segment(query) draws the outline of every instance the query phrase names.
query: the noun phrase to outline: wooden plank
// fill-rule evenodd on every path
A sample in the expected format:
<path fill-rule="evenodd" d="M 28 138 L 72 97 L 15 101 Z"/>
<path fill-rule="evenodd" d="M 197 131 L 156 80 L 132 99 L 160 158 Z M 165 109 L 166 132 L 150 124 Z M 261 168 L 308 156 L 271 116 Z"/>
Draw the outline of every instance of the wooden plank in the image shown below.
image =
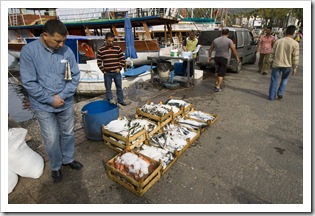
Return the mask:
<path fill-rule="evenodd" d="M 150 33 L 147 25 L 146 22 L 142 22 L 145 32 L 145 34 L 147 38 L 148 39 L 152 39 L 151 36 L 151 34 Z"/>
<path fill-rule="evenodd" d="M 134 40 L 134 45 L 137 52 L 159 52 L 160 48 L 157 39 L 149 39 L 147 40 Z M 115 44 L 121 47 L 122 51 L 125 52 L 126 48 L 126 46 L 125 41 L 115 41 Z"/>
<path fill-rule="evenodd" d="M 119 34 L 115 26 L 113 24 L 111 27 L 115 36 L 119 36 Z"/>

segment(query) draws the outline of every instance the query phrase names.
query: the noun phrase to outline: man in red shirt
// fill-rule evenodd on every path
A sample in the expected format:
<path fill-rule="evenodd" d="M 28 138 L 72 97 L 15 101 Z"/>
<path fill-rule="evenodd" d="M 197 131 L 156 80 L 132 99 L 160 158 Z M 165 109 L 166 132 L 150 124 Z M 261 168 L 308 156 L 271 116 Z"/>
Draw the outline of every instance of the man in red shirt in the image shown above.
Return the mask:
<path fill-rule="evenodd" d="M 263 75 L 267 75 L 269 70 L 270 70 L 270 65 L 269 60 L 272 50 L 273 45 L 275 41 L 275 37 L 272 35 L 271 34 L 271 27 L 267 27 L 267 29 L 265 29 L 265 35 L 261 36 L 259 40 L 259 45 L 258 43 L 257 51 L 259 51 L 260 55 L 258 66 L 259 67 L 258 72 L 262 72 Z"/>

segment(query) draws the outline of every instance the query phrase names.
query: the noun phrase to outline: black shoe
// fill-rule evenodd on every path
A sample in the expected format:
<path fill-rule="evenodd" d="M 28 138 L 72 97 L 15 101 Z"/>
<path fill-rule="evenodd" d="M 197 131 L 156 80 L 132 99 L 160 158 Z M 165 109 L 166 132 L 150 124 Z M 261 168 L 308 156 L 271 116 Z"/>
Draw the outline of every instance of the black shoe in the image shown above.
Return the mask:
<path fill-rule="evenodd" d="M 119 102 L 119 104 L 123 106 L 127 106 L 127 105 L 131 104 L 131 102 L 127 102 L 123 101 L 124 102 Z"/>
<path fill-rule="evenodd" d="M 67 164 L 63 164 L 63 166 L 69 166 L 71 169 L 80 170 L 83 166 L 80 162 L 74 161 L 72 162 Z"/>
<path fill-rule="evenodd" d="M 283 97 L 283 95 L 279 95 L 278 93 L 277 97 L 278 95 L 278 99 L 282 99 Z"/>
<path fill-rule="evenodd" d="M 221 92 L 222 90 L 222 88 L 215 87 L 214 91 L 217 92 Z"/>
<path fill-rule="evenodd" d="M 54 182 L 60 182 L 62 179 L 62 174 L 61 170 L 57 170 L 59 171 L 52 171 L 51 173 L 51 177 L 52 177 Z"/>

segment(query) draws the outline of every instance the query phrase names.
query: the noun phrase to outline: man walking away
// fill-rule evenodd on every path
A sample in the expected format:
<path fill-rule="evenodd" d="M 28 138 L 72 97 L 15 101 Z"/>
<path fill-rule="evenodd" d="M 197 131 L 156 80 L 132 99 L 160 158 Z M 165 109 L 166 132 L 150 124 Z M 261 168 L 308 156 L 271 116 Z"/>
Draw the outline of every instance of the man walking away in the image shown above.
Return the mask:
<path fill-rule="evenodd" d="M 275 36 L 271 35 L 271 27 L 267 27 L 267 28 L 265 31 L 265 35 L 264 35 L 260 37 L 257 49 L 258 52 L 259 50 L 260 56 L 258 66 L 259 67 L 258 72 L 262 72 L 263 75 L 267 75 L 269 70 L 270 70 L 270 65 L 269 60 L 272 50 L 273 45 L 275 41 Z"/>
<path fill-rule="evenodd" d="M 229 30 L 230 29 L 223 29 L 222 32 L 222 36 L 214 40 L 209 50 L 208 64 L 211 60 L 211 55 L 214 49 L 215 51 L 215 56 L 214 60 L 216 65 L 216 70 L 218 73 L 216 76 L 215 88 L 215 92 L 219 92 L 222 91 L 221 86 L 224 77 L 225 77 L 227 69 L 227 64 L 229 56 L 229 49 L 231 49 L 236 58 L 236 59 L 239 64 L 240 60 L 235 47 L 232 40 L 228 38 Z"/>
<path fill-rule="evenodd" d="M 122 78 L 120 72 L 123 67 L 125 67 L 126 62 L 122 49 L 118 46 L 114 45 L 114 34 L 111 32 L 107 32 L 105 36 L 105 42 L 103 46 L 98 49 L 97 56 L 97 63 L 99 68 L 104 74 L 105 85 L 106 91 L 106 98 L 111 104 L 115 104 L 114 100 L 113 100 L 111 87 L 113 79 L 116 87 L 116 91 L 117 101 L 119 105 L 126 106 L 131 103 L 125 103 L 124 99 L 122 87 Z"/>
<path fill-rule="evenodd" d="M 25 45 L 21 50 L 20 65 L 20 74 L 22 83 L 29 96 L 29 101 L 35 113 L 36 118 L 40 124 L 41 132 L 46 152 L 50 163 L 51 175 L 55 183 L 62 180 L 61 166 L 68 166 L 73 169 L 78 170 L 82 168 L 82 164 L 74 160 L 74 147 L 75 143 L 74 124 L 73 96 L 78 85 L 80 73 L 73 51 L 68 46 L 64 45 L 66 40 L 67 30 L 64 24 L 58 20 L 50 20 L 45 23 L 43 32 L 39 39 Z M 65 79 L 65 69 L 68 63 L 70 66 L 72 79 Z"/>
<path fill-rule="evenodd" d="M 292 38 L 296 29 L 294 25 L 289 25 L 286 30 L 286 37 L 280 39 L 275 42 L 271 56 L 272 71 L 270 84 L 269 91 L 269 100 L 273 100 L 276 99 L 276 95 L 278 96 L 278 100 L 282 98 L 288 81 L 288 77 L 290 73 L 292 67 L 292 75 L 296 74 L 299 61 L 299 43 Z M 281 77 L 280 85 L 278 88 L 278 81 L 280 75 Z"/>

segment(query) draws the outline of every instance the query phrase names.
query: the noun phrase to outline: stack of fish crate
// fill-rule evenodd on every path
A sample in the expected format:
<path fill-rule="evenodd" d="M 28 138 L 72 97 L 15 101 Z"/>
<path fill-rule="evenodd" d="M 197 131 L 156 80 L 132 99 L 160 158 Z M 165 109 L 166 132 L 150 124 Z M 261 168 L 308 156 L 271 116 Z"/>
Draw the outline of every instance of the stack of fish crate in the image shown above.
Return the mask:
<path fill-rule="evenodd" d="M 147 126 L 132 135 L 129 134 L 125 137 L 111 131 L 107 130 L 105 126 L 102 127 L 104 141 L 105 145 L 119 152 L 119 154 L 105 164 L 106 172 L 109 178 L 120 184 L 136 195 L 141 196 L 155 183 L 161 178 L 165 173 L 201 134 L 208 126 L 212 126 L 217 120 L 218 114 L 210 114 L 195 110 L 194 105 L 181 100 L 176 100 L 171 97 L 165 103 L 161 102 L 159 104 L 155 104 L 148 101 L 145 105 L 140 108 L 136 107 L 136 112 L 135 119 L 139 121 L 145 121 Z M 149 175 L 141 179 L 131 178 L 138 175 L 130 173 L 130 168 L 123 169 L 121 164 L 117 164 L 117 159 L 127 153 L 135 154 L 153 164 L 155 161 L 155 171 L 151 170 Z"/>

